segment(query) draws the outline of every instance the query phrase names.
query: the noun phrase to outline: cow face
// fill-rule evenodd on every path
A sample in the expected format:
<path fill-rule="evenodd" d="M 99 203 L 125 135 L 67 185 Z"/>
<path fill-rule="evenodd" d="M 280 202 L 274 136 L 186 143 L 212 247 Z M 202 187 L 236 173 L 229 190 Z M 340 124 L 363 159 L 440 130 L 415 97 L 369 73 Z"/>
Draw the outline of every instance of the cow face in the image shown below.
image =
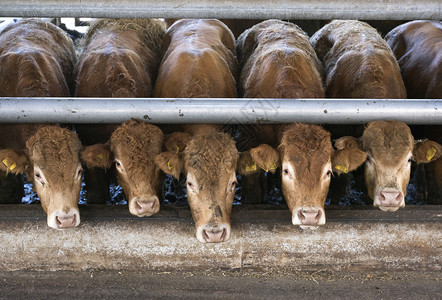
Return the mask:
<path fill-rule="evenodd" d="M 334 169 L 338 172 L 347 172 L 355 169 L 365 161 L 365 155 L 361 150 L 351 151 L 334 151 L 331 142 L 329 133 L 317 125 L 293 124 L 284 131 L 279 148 L 279 152 L 267 145 L 262 145 L 250 150 L 251 158 L 265 171 L 273 171 L 279 166 L 281 167 L 282 191 L 292 215 L 292 223 L 301 227 L 313 229 L 326 222 L 324 206 L 332 175 Z"/>
<path fill-rule="evenodd" d="M 27 153 L 21 151 L 5 150 L 0 150 L 0 157 L 2 161 L 1 168 L 8 172 L 17 173 L 26 173 L 28 180 L 32 180 L 36 191 L 40 199 L 42 207 L 47 214 L 47 222 L 48 226 L 56 229 L 62 229 L 74 227 L 80 225 L 80 216 L 78 208 L 79 195 L 81 187 L 82 169 L 79 157 L 79 153 L 81 149 L 81 144 L 76 134 L 69 130 L 55 126 L 44 126 L 37 131 L 26 143 Z"/>
<path fill-rule="evenodd" d="M 110 141 L 110 145 L 95 145 L 86 147 L 82 154 L 82 160 L 90 167 L 100 167 L 109 168 L 112 163 L 112 158 L 114 159 L 117 172 L 118 182 L 122 187 L 129 205 L 129 211 L 134 215 L 141 217 L 150 216 L 158 212 L 160 208 L 158 196 L 158 191 L 160 178 L 159 169 L 155 164 L 154 160 L 155 156 L 161 152 L 163 137 L 162 131 L 157 127 L 139 120 L 131 120 L 124 123 L 115 130 L 112 135 Z"/>
<path fill-rule="evenodd" d="M 157 156 L 156 161 L 158 165 L 164 172 L 177 178 L 182 171 L 187 179 L 186 185 L 188 200 L 192 213 L 196 228 L 196 235 L 199 241 L 204 243 L 219 242 L 227 241 L 230 237 L 230 216 L 237 182 L 236 175 L 236 170 L 238 155 L 235 144 L 232 138 L 224 133 L 213 132 L 208 134 L 197 135 L 190 139 L 183 153 L 179 153 L 165 152 Z"/>
<path fill-rule="evenodd" d="M 406 191 L 410 177 L 411 162 L 414 158 L 417 163 L 426 163 L 435 160 L 439 157 L 442 150 L 441 146 L 433 141 L 415 142 L 413 137 L 409 128 L 405 123 L 394 121 L 376 121 L 368 124 L 362 136 L 359 140 L 351 137 L 343 137 L 336 142 L 343 144 L 348 143 L 361 148 L 367 155 L 367 159 L 365 163 L 365 181 L 369 197 L 373 200 L 373 205 L 384 211 L 395 211 L 401 207 L 405 207 L 405 201 Z"/>

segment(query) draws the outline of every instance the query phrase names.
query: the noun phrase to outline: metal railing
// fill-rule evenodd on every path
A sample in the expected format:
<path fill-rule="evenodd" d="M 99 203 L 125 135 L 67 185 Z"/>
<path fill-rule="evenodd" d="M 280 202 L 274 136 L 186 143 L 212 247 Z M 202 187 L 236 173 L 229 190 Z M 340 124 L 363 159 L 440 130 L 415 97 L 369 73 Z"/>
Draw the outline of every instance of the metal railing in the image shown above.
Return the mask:
<path fill-rule="evenodd" d="M 205 123 L 222 124 L 260 124 L 300 122 L 326 124 L 361 124 L 378 119 L 403 121 L 409 124 L 442 124 L 442 101 L 438 99 L 419 100 L 415 99 L 269 99 L 219 98 L 214 99 L 136 98 L 117 99 L 113 98 L 0 98 L 0 122 L 7 123 L 13 122 L 30 123 L 36 122 L 99 123 L 119 123 L 132 118 L 139 118 L 153 123 L 162 124 L 166 123 L 175 124 Z"/>
<path fill-rule="evenodd" d="M 32 1 L 26 0 L 1 0 L 0 5 L 0 17 L 107 17 L 129 17 L 190 18 L 226 18 L 249 19 L 267 19 L 272 18 L 306 20 L 350 19 L 369 20 L 404 20 L 425 19 L 442 20 L 442 2 L 438 0 L 422 0 L 418 1 L 404 0 L 390 0 L 386 1 L 370 0 L 335 0 L 331 1 L 317 0 L 240 0 L 223 1 L 217 0 L 188 0 L 184 1 L 172 0 L 86 0 L 36 0 Z"/>

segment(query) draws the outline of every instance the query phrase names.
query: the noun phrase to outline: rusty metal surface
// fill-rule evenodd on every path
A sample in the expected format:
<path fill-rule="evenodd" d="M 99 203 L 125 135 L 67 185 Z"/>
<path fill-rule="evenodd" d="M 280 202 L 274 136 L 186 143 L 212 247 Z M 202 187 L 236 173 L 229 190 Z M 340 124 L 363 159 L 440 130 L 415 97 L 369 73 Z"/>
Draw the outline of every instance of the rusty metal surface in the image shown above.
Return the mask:
<path fill-rule="evenodd" d="M 409 270 L 424 270 L 437 271 L 442 269 L 442 208 L 438 206 L 411 206 L 394 213 L 383 212 L 366 206 L 349 209 L 338 207 L 326 207 L 327 224 L 315 231 L 304 231 L 290 224 L 290 212 L 279 209 L 269 209 L 265 206 L 243 207 L 234 207 L 232 218 L 232 235 L 230 241 L 219 244 L 203 244 L 197 241 L 194 232 L 194 227 L 188 208 L 163 207 L 157 216 L 150 218 L 138 218 L 130 215 L 126 206 L 96 206 L 80 207 L 82 223 L 77 229 L 59 231 L 48 228 L 41 208 L 37 205 L 0 205 L 0 270 L 85 270 L 90 269 L 129 270 L 200 270 L 237 269 L 264 270 L 284 268 L 315 271 L 325 267 L 334 270 L 362 271 L 388 270 L 392 271 Z"/>

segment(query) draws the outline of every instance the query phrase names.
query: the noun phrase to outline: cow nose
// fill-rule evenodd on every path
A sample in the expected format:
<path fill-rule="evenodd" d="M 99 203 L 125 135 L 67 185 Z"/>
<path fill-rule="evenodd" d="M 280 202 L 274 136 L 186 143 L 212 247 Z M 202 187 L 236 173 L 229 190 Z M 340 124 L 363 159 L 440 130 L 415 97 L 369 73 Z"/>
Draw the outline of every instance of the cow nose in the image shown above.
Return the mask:
<path fill-rule="evenodd" d="M 322 212 L 318 209 L 303 209 L 298 211 L 298 216 L 301 222 L 301 224 L 306 225 L 318 225 L 320 219 L 321 213 Z"/>
<path fill-rule="evenodd" d="M 307 228 L 313 229 L 320 225 L 325 225 L 325 213 L 323 208 L 317 207 L 300 207 L 295 209 L 292 215 L 292 223 L 295 225 L 300 225 L 302 229 Z"/>
<path fill-rule="evenodd" d="M 401 192 L 396 190 L 380 190 L 378 194 L 378 198 L 380 203 L 379 206 L 382 210 L 382 207 L 389 208 L 399 208 L 404 200 Z"/>
<path fill-rule="evenodd" d="M 160 206 L 158 198 L 155 196 L 152 197 L 143 199 L 144 198 L 134 198 L 132 201 L 133 204 L 131 205 L 130 210 L 131 213 L 140 217 L 149 216 L 150 216 L 158 212 Z"/>
<path fill-rule="evenodd" d="M 207 225 L 202 228 L 200 236 L 197 232 L 197 236 L 200 241 L 207 243 L 216 243 L 223 242 L 228 240 L 230 236 L 230 226 L 226 224 L 220 224 L 222 225 L 214 226 L 209 226 Z"/>
<path fill-rule="evenodd" d="M 54 218 L 56 218 L 56 224 L 58 229 L 71 228 L 76 226 L 76 214 L 72 215 L 58 215 Z"/>

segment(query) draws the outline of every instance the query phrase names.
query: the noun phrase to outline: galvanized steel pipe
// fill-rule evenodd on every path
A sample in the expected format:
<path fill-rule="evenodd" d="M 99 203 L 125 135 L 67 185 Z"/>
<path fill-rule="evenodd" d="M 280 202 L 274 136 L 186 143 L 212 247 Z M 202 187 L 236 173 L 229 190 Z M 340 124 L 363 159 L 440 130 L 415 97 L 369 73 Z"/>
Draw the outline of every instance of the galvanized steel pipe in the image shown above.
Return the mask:
<path fill-rule="evenodd" d="M 264 0 L 225 1 L 213 0 L 189 0 L 185 1 L 171 0 L 154 1 L 150 0 L 72 0 L 68 1 L 62 0 L 2 0 L 0 4 L 0 17 L 76 17 L 123 18 L 133 17 L 144 18 L 148 17 L 171 18 L 226 18 L 249 19 L 267 19 L 271 18 L 304 20 L 309 19 L 323 20 L 334 19 L 387 20 L 442 19 L 441 0 L 423 0 L 419 1 L 401 0 L 380 1 L 376 0 L 336 0 L 332 1 L 316 0 L 276 0 L 272 1 Z"/>
<path fill-rule="evenodd" d="M 152 123 L 161 124 L 182 124 L 201 123 L 224 124 L 260 124 L 300 122 L 322 124 L 362 124 L 375 120 L 399 120 L 411 124 L 442 124 L 442 100 L 438 99 L 394 99 L 271 99 L 219 98 L 215 99 L 135 98 L 118 99 L 114 98 L 0 98 L 0 123 L 32 123 L 36 122 L 43 123 L 119 123 L 132 118 L 140 118 Z"/>

